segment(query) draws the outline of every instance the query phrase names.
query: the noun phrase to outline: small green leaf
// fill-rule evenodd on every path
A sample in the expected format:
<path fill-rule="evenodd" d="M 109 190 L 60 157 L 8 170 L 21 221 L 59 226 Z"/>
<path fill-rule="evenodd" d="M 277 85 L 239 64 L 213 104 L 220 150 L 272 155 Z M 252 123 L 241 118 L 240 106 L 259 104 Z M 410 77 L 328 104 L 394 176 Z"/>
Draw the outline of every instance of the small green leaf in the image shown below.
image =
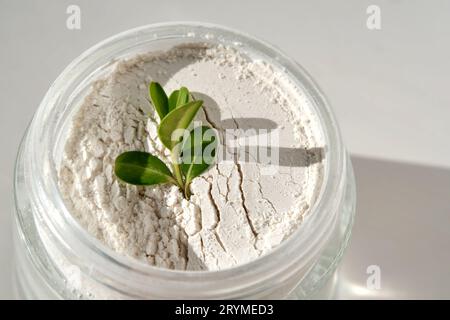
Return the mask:
<path fill-rule="evenodd" d="M 200 126 L 202 127 L 197 127 L 192 130 L 188 139 L 183 143 L 181 158 L 181 168 L 185 178 L 185 184 L 188 186 L 193 179 L 206 171 L 215 161 L 216 151 L 218 140 L 215 130 L 207 126 Z"/>
<path fill-rule="evenodd" d="M 190 102 L 171 111 L 161 122 L 158 129 L 158 134 L 159 138 L 165 147 L 172 151 L 175 146 L 179 144 L 183 136 L 185 130 L 187 129 L 203 103 L 204 102 L 200 100 L 196 100 L 198 101 Z"/>
<path fill-rule="evenodd" d="M 172 92 L 169 98 L 169 112 L 173 110 L 177 107 L 178 96 L 179 94 L 179 90 L 176 90 Z"/>
<path fill-rule="evenodd" d="M 178 90 L 176 90 L 171 93 L 168 104 L 169 104 L 169 112 L 179 107 L 184 105 L 190 101 L 190 95 L 189 91 L 186 87 L 182 87 Z"/>
<path fill-rule="evenodd" d="M 161 85 L 157 82 L 151 82 L 149 86 L 149 94 L 153 104 L 161 120 L 168 114 L 169 110 L 169 105 L 167 96 L 164 90 Z"/>
<path fill-rule="evenodd" d="M 164 163 L 158 158 L 146 152 L 136 151 L 124 152 L 115 159 L 115 173 L 118 178 L 127 183 L 138 185 L 152 185 L 170 182 L 176 183 L 170 171 Z"/>
<path fill-rule="evenodd" d="M 189 99 L 189 92 L 187 88 L 185 87 L 180 87 L 178 97 L 176 105 L 177 108 L 184 105 L 184 104 L 188 103 Z"/>

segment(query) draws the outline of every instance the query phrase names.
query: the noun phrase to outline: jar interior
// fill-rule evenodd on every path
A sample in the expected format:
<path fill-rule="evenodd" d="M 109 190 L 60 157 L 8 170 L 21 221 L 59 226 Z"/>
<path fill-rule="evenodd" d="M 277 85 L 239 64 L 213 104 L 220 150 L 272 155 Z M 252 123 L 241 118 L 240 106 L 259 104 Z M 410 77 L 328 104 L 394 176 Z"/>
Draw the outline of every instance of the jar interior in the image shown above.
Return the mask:
<path fill-rule="evenodd" d="M 220 37 L 214 36 L 210 33 L 202 34 L 197 35 L 191 35 L 187 37 L 169 37 L 161 39 L 153 39 L 146 41 L 140 41 L 125 48 L 121 48 L 113 51 L 105 55 L 99 55 L 99 59 L 95 60 L 95 67 L 89 68 L 90 72 L 86 71 L 78 74 L 76 79 L 69 86 L 69 87 L 59 99 L 64 102 L 64 106 L 58 114 L 55 122 L 54 135 L 50 138 L 56 140 L 49 144 L 53 146 L 51 154 L 52 170 L 52 174 L 56 181 L 61 164 L 64 147 L 71 129 L 73 119 L 79 110 L 85 98 L 91 89 L 93 82 L 103 78 L 112 72 L 116 65 L 116 61 L 126 60 L 140 54 L 145 54 L 151 52 L 158 52 L 168 50 L 178 45 L 189 43 L 198 43 L 214 45 L 223 45 L 233 47 L 250 60 L 261 60 L 270 62 L 276 69 L 288 74 L 289 79 L 293 81 L 298 88 L 308 96 L 311 92 L 305 87 L 303 82 L 299 81 L 292 75 L 286 69 L 276 58 L 264 54 L 251 46 L 237 41 L 233 38 Z M 316 137 L 322 137 L 324 142 L 328 140 L 326 130 L 321 125 L 314 128 Z M 328 173 L 328 150 L 325 148 L 323 161 L 324 171 Z M 318 186 L 318 195 L 316 201 L 321 197 L 322 191 L 327 182 L 326 181 L 327 173 L 322 182 Z M 307 108 L 316 109 L 317 107 L 314 103 L 310 103 Z M 88 234 L 87 237 L 96 242 L 96 238 Z M 315 101 L 312 96 L 306 101 Z M 318 115 L 316 122 L 321 124 L 319 117 Z M 302 223 L 298 228 L 302 229 Z M 320 111 L 315 110 L 316 114 Z M 309 218 L 307 214 L 306 219 Z"/>

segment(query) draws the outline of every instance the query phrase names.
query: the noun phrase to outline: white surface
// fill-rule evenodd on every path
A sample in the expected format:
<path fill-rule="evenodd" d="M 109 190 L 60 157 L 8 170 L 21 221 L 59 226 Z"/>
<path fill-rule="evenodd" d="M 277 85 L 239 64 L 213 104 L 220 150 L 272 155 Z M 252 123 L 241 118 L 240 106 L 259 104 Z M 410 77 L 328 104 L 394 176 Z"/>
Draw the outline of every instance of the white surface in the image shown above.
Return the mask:
<path fill-rule="evenodd" d="M 337 114 L 347 146 L 353 155 L 358 185 L 358 212 L 351 245 L 342 263 L 338 285 L 340 298 L 401 297 L 450 298 L 450 227 L 450 151 L 448 139 L 450 135 L 450 97 L 448 90 L 450 67 L 450 34 L 450 1 L 365 1 L 361 0 L 331 1 L 197 1 L 64 1 L 0 0 L 0 143 L 2 150 L 0 161 L 0 298 L 11 297 L 10 285 L 12 190 L 12 171 L 17 146 L 28 122 L 50 84 L 70 61 L 93 44 L 115 33 L 140 25 L 163 21 L 196 20 L 222 24 L 251 34 L 277 45 L 303 65 L 317 81 L 330 100 Z M 69 4 L 77 4 L 81 7 L 82 30 L 69 31 L 66 27 L 66 9 Z M 366 28 L 366 9 L 371 3 L 381 7 L 382 28 L 377 32 Z M 366 267 L 373 264 L 381 267 L 381 290 L 375 291 L 366 289 Z"/>

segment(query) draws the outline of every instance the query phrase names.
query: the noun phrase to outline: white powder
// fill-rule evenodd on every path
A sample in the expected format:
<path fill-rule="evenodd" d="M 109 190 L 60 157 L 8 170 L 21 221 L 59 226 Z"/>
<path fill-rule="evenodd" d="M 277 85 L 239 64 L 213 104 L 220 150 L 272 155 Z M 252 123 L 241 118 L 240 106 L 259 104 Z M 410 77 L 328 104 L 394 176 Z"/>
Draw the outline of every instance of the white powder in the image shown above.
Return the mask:
<path fill-rule="evenodd" d="M 284 73 L 263 61 L 251 60 L 233 49 L 221 46 L 211 47 L 201 44 L 190 44 L 176 47 L 166 52 L 144 54 L 117 63 L 116 69 L 106 77 L 95 82 L 76 115 L 66 144 L 60 171 L 60 188 L 69 210 L 89 232 L 115 251 L 163 268 L 197 270 L 216 270 L 230 267 L 250 261 L 270 251 L 295 231 L 318 194 L 322 181 L 323 162 L 322 157 L 323 139 L 319 123 L 306 98 Z M 113 172 L 114 159 L 123 151 L 146 150 L 168 162 L 168 153 L 157 138 L 157 117 L 148 100 L 148 85 L 150 81 L 159 81 L 168 93 L 182 86 L 188 87 L 197 99 L 204 100 L 204 110 L 199 112 L 198 120 L 208 122 L 223 135 L 226 129 L 266 129 L 280 136 L 280 166 L 275 174 L 267 175 L 268 166 L 254 161 L 219 162 L 192 183 L 192 198 L 186 201 L 176 186 L 161 186 L 139 187 L 119 183 Z M 224 152 L 231 153 L 227 145 Z"/>

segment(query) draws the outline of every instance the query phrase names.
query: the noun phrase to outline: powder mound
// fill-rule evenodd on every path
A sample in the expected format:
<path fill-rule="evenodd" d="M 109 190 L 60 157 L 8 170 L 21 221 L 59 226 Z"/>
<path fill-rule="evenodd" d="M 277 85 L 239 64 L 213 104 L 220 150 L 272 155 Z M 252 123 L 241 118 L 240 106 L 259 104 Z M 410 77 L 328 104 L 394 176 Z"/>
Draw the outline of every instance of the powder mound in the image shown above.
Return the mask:
<path fill-rule="evenodd" d="M 199 44 L 185 44 L 166 51 L 143 54 L 118 62 L 107 76 L 94 82 L 73 119 L 59 171 L 59 186 L 68 209 L 88 232 L 119 253 L 142 260 L 151 265 L 178 270 L 218 270 L 246 263 L 272 250 L 296 230 L 316 198 L 322 182 L 323 168 L 323 139 L 319 122 L 302 91 L 293 84 L 285 74 L 266 62 L 252 59 L 232 48 Z M 196 98 L 204 100 L 204 107 L 195 121 L 207 123 L 219 131 L 228 161 L 219 161 L 208 171 L 193 181 L 191 200 L 185 200 L 176 186 L 166 185 L 139 187 L 120 183 L 113 173 L 114 159 L 123 151 L 142 150 L 150 152 L 169 164 L 168 152 L 157 138 L 158 118 L 148 100 L 148 85 L 150 81 L 159 81 L 168 92 L 186 85 Z M 228 141 L 239 137 L 228 137 L 230 129 L 253 130 L 275 133 L 279 139 L 279 166 L 269 166 L 256 159 L 235 159 L 235 149 L 229 148 Z"/>

